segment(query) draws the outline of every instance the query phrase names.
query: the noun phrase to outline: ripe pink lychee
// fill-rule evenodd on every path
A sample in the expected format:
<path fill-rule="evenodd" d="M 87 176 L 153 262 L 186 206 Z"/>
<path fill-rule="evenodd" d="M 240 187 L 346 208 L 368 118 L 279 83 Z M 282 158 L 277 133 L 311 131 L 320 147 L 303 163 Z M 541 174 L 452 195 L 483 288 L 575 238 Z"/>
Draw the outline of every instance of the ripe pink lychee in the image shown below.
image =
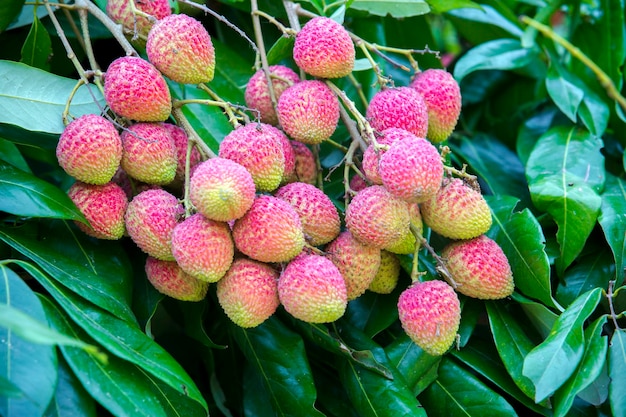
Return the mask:
<path fill-rule="evenodd" d="M 330 137 L 336 130 L 340 114 L 339 102 L 332 90 L 323 82 L 319 80 L 305 80 L 297 83 L 284 90 L 278 101 L 277 110 L 280 124 L 287 135 L 293 139 L 306 144 L 313 145 L 318 144 Z"/>
<path fill-rule="evenodd" d="M 285 159 L 284 170 L 281 181 L 281 184 L 285 184 L 290 181 L 288 180 L 294 177 L 296 173 L 296 154 L 294 149 L 291 143 L 292 141 L 285 135 L 281 135 L 279 136 L 282 146 L 283 154 Z"/>
<path fill-rule="evenodd" d="M 460 323 L 461 312 L 459 299 L 452 287 L 443 281 L 433 280 L 414 284 L 402 292 L 398 301 L 398 311 L 401 324 L 407 335 L 421 348 L 430 355 L 436 356 L 443 355 L 454 343 Z"/>
<path fill-rule="evenodd" d="M 426 137 L 428 130 L 428 113 L 425 101 L 419 93 L 411 87 L 386 88 L 376 93 L 372 98 L 366 111 L 366 116 L 373 129 L 381 132 L 386 129 L 394 127 L 406 130 L 421 138 Z"/>
<path fill-rule="evenodd" d="M 172 253 L 171 240 L 173 230 L 184 213 L 184 209 L 175 196 L 162 189 L 150 189 L 140 193 L 134 197 L 128 205 L 125 216 L 125 223 L 128 234 L 141 250 L 151 256 L 161 260 L 174 261 L 175 259 Z"/>
<path fill-rule="evenodd" d="M 145 267 L 146 276 L 151 284 L 161 293 L 170 297 L 183 301 L 200 301 L 204 299 L 208 290 L 209 283 L 201 281 L 186 273 L 180 268 L 176 262 L 161 260 L 148 256 L 146 260 Z"/>
<path fill-rule="evenodd" d="M 283 181 L 286 183 L 298 181 L 315 185 L 317 181 L 318 168 L 317 167 L 316 158 L 312 151 L 304 144 L 300 142 L 291 140 L 290 142 L 294 152 L 295 160 L 295 165 L 294 174 Z"/>
<path fill-rule="evenodd" d="M 343 315 L 347 306 L 347 295 L 345 282 L 338 268 L 328 259 L 321 255 L 303 253 L 287 264 L 278 281 L 278 292 L 280 301 L 287 312 L 297 319 L 311 323 L 326 323 L 335 321 Z"/>
<path fill-rule="evenodd" d="M 369 185 L 363 177 L 357 174 L 358 175 L 353 175 L 349 183 L 350 190 L 357 193 L 368 186 L 370 186 Z"/>
<path fill-rule="evenodd" d="M 176 225 L 173 230 L 171 240 L 172 253 L 179 266 L 187 273 L 200 280 L 212 283 L 221 279 L 226 273 L 233 262 L 234 252 L 234 245 L 228 223 L 214 221 L 206 218 L 202 214 L 196 213 Z"/>
<path fill-rule="evenodd" d="M 122 132 L 121 136 L 123 147 L 121 166 L 128 175 L 137 180 L 150 184 L 164 185 L 174 181 L 178 164 L 177 151 L 172 136 L 162 123 L 147 123 L 141 122 L 130 126 Z"/>
<path fill-rule="evenodd" d="M 491 211 L 486 201 L 481 193 L 468 185 L 458 178 L 454 178 L 445 181 L 442 187 L 430 198 L 421 205 L 421 211 L 424 223 L 437 233 L 451 239 L 470 239 L 478 236 L 488 231 L 492 223 Z"/>
<path fill-rule="evenodd" d="M 104 117 L 94 114 L 88 114 L 76 118 L 66 126 L 59 139 L 56 149 L 56 156 L 60 166 L 71 176 L 82 182 L 102 185 L 110 182 L 120 165 L 122 154 L 122 142 L 115 125 Z"/>
<path fill-rule="evenodd" d="M 245 215 L 236 221 L 233 227 L 233 237 L 237 249 L 251 258 L 263 262 L 288 262 L 302 251 L 305 243 L 304 234 L 300 217 L 291 204 L 273 196 L 259 195 Z"/>
<path fill-rule="evenodd" d="M 484 235 L 472 239 L 454 242 L 447 245 L 442 251 L 442 256 L 445 260 L 448 271 L 458 286 L 457 291 L 470 297 L 482 299 L 499 299 L 507 297 L 513 293 L 514 285 L 511 267 L 506 256 L 500 246 L 493 240 Z"/>
<path fill-rule="evenodd" d="M 423 97 L 428 110 L 428 131 L 427 138 L 434 143 L 438 143 L 443 141 L 448 138 L 456 126 L 461 110 L 461 94 L 459 85 L 450 73 L 441 69 L 429 69 L 419 73 L 413 81 L 410 86 L 416 89 Z"/>
<path fill-rule="evenodd" d="M 380 266 L 374 278 L 368 288 L 369 291 L 380 294 L 390 294 L 396 287 L 399 280 L 399 276 L 401 268 L 400 260 L 398 258 L 395 254 L 385 250 L 382 250 L 380 254 L 381 258 Z"/>
<path fill-rule="evenodd" d="M 122 188 L 116 184 L 112 182 L 102 185 L 94 185 L 81 182 L 75 182 L 68 191 L 68 195 L 90 224 L 90 227 L 81 222 L 76 222 L 77 226 L 85 233 L 93 237 L 100 239 L 115 240 L 119 239 L 123 236 L 125 231 L 124 220 L 124 214 L 127 208 L 128 203 L 126 195 Z"/>
<path fill-rule="evenodd" d="M 382 185 L 383 183 L 379 173 L 379 165 L 380 157 L 387 151 L 383 148 L 377 147 L 373 144 L 370 144 L 364 152 L 362 164 L 363 172 L 366 176 L 373 184 Z M 396 141 L 408 138 L 413 138 L 416 136 L 406 130 L 398 128 L 388 128 L 381 132 L 381 136 L 376 139 L 377 145 L 385 145 L 389 146 Z"/>
<path fill-rule="evenodd" d="M 270 192 L 275 190 L 281 182 L 285 169 L 285 160 L 281 136 L 285 136 L 283 132 L 273 126 L 262 123 L 250 123 L 231 132 L 221 141 L 219 152 L 220 157 L 232 160 L 244 166 L 251 174 L 258 191 Z"/>
<path fill-rule="evenodd" d="M 349 33 L 342 25 L 327 17 L 315 17 L 307 22 L 296 35 L 293 51 L 293 57 L 297 65 L 308 74 L 320 78 L 340 78 L 348 75 L 353 71 L 355 56 L 355 48 Z"/>
<path fill-rule="evenodd" d="M 245 98 L 246 106 L 259 111 L 261 122 L 273 125 L 278 125 L 278 117 L 272 103 L 266 75 L 263 69 L 258 69 L 248 81 L 245 91 Z M 290 68 L 283 65 L 273 65 L 268 68 L 269 72 L 272 77 L 272 85 L 276 101 L 289 86 L 300 81 L 299 76 Z"/>
<path fill-rule="evenodd" d="M 108 0 L 106 3 L 106 12 L 113 21 L 122 25 L 127 32 L 136 33 L 140 35 L 146 36 L 153 23 L 147 17 L 133 14 L 130 4 L 130 0 Z M 168 0 L 143 0 L 133 2 L 138 10 L 147 14 L 153 17 L 157 20 L 161 19 L 171 14 L 170 4 Z"/>
<path fill-rule="evenodd" d="M 181 127 L 168 123 L 164 123 L 163 125 L 170 134 L 174 142 L 177 158 L 177 166 L 176 171 L 175 180 L 181 183 L 185 180 L 186 159 L 189 140 L 186 132 Z M 194 146 L 191 151 L 190 158 L 190 172 L 197 164 L 201 162 L 201 155 L 197 148 Z"/>
<path fill-rule="evenodd" d="M 229 318 L 237 325 L 244 328 L 256 327 L 272 316 L 279 305 L 278 288 L 279 273 L 269 265 L 264 263 L 244 258 L 240 258 L 235 260 L 226 274 L 217 284 L 217 297 L 219 303 Z"/>
<path fill-rule="evenodd" d="M 166 76 L 176 82 L 190 84 L 208 83 L 213 79 L 215 68 L 215 52 L 210 35 L 199 20 L 184 14 L 172 14 L 156 22 L 149 31 L 146 47 L 146 51 L 148 58 L 153 65 Z"/>
<path fill-rule="evenodd" d="M 104 94 L 106 102 L 113 112 L 123 117 L 137 121 L 148 122 L 155 122 L 167 120 L 171 112 L 171 96 L 165 80 L 159 71 L 149 62 L 141 58 L 132 56 L 126 56 L 115 59 L 109 66 L 104 77 Z"/>
<path fill-rule="evenodd" d="M 379 164 L 379 173 L 385 188 L 393 195 L 410 203 L 420 203 L 430 198 L 440 189 L 442 183 L 444 169 L 440 154 L 434 145 L 425 139 L 414 137 L 394 142 L 386 152 L 381 156 Z"/>
<path fill-rule="evenodd" d="M 418 250 L 420 246 L 420 242 L 418 242 L 414 233 L 418 233 L 418 237 L 422 235 L 423 229 L 423 223 L 418 203 L 409 203 L 408 208 L 409 212 L 411 228 L 398 244 L 385 247 L 386 250 L 395 254 L 414 254 L 416 250 Z"/>

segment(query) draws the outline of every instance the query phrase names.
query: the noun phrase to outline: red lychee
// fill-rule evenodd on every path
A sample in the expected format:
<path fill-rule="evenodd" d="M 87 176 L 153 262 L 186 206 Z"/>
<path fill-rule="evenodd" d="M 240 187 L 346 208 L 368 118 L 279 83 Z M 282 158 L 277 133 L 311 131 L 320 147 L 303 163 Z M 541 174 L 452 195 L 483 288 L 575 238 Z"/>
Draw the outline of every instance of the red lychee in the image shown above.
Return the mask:
<path fill-rule="evenodd" d="M 410 87 L 397 87 L 384 89 L 376 93 L 372 98 L 366 111 L 366 116 L 369 122 L 374 129 L 380 132 L 388 128 L 400 128 L 409 131 L 418 137 L 425 138 L 428 131 L 428 113 L 426 105 L 421 95 L 414 89 Z"/>
<path fill-rule="evenodd" d="M 170 261 L 164 261 L 148 256 L 146 260 L 145 269 L 146 275 L 150 283 L 161 293 L 170 297 L 183 301 L 200 301 L 204 299 L 208 290 L 209 283 L 201 281 L 186 273 L 180 268 L 176 262 Z"/>
<path fill-rule="evenodd" d="M 112 182 L 102 185 L 95 185 L 79 182 L 75 182 L 68 191 L 68 195 L 84 216 L 89 221 L 90 227 L 81 222 L 76 222 L 77 226 L 85 233 L 93 237 L 100 239 L 115 240 L 119 239 L 123 236 L 125 231 L 124 222 L 124 214 L 127 208 L 128 202 L 126 195 L 122 188 L 116 184 Z"/>
<path fill-rule="evenodd" d="M 246 106 L 259 111 L 261 122 L 273 125 L 278 125 L 278 117 L 272 104 L 266 76 L 264 70 L 258 69 L 249 80 L 245 90 L 245 98 Z M 285 89 L 294 84 L 300 81 L 299 76 L 290 68 L 283 65 L 274 65 L 267 68 L 272 77 L 272 83 L 276 101 L 277 101 Z"/>

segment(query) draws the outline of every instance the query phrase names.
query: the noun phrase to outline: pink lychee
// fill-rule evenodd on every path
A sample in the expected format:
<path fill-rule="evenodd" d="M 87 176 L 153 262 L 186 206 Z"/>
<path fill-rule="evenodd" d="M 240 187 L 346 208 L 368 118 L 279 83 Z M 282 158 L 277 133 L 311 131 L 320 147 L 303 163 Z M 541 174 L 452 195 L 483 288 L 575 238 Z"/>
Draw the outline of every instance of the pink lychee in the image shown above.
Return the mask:
<path fill-rule="evenodd" d="M 298 181 L 316 185 L 318 171 L 316 158 L 312 151 L 304 144 L 300 142 L 291 140 L 290 142 L 294 152 L 295 158 L 295 165 L 294 174 L 285 180 L 286 183 Z"/>
<path fill-rule="evenodd" d="M 376 93 L 372 98 L 366 111 L 366 116 L 373 129 L 381 132 L 386 129 L 394 127 L 403 129 L 408 131 L 419 137 L 426 137 L 428 130 L 428 113 L 425 101 L 419 93 L 411 87 L 385 88 Z"/>
<path fill-rule="evenodd" d="M 185 175 L 187 152 L 189 143 L 189 139 L 186 132 L 181 127 L 168 123 L 164 123 L 163 125 L 170 134 L 174 142 L 177 158 L 177 166 L 176 171 L 175 180 L 181 183 L 185 180 Z M 201 162 L 201 155 L 197 148 L 194 146 L 191 151 L 189 164 L 190 166 L 190 172 L 197 164 Z"/>
<path fill-rule="evenodd" d="M 147 17 L 133 14 L 130 4 L 130 0 L 108 0 L 106 3 L 106 12 L 113 21 L 122 25 L 127 32 L 137 33 L 139 35 L 146 36 L 150 28 L 153 24 Z M 138 10 L 147 14 L 158 20 L 172 14 L 171 13 L 170 5 L 168 0 L 143 0 L 133 2 Z"/>
<path fill-rule="evenodd" d="M 197 279 L 183 271 L 176 262 L 161 260 L 148 256 L 146 260 L 145 267 L 146 276 L 151 284 L 161 293 L 170 297 L 183 301 L 200 301 L 204 299 L 208 290 L 209 283 Z"/>
<path fill-rule="evenodd" d="M 245 98 L 246 106 L 259 111 L 261 122 L 273 125 L 278 125 L 278 117 L 272 103 L 267 80 L 266 75 L 263 69 L 258 69 L 248 81 L 245 91 Z M 269 72 L 272 77 L 272 84 L 276 102 L 286 88 L 300 81 L 299 76 L 290 68 L 283 65 L 273 65 L 268 68 Z"/>
<path fill-rule="evenodd" d="M 123 236 L 125 231 L 124 222 L 124 214 L 127 208 L 128 202 L 126 195 L 122 188 L 116 184 L 112 182 L 102 185 L 94 185 L 81 182 L 75 182 L 68 191 L 68 195 L 90 224 L 90 227 L 81 222 L 76 222 L 77 226 L 85 233 L 89 235 L 100 239 L 115 240 L 119 239 Z"/>
<path fill-rule="evenodd" d="M 363 155 L 363 159 L 362 164 L 363 172 L 370 181 L 374 184 L 382 185 L 383 183 L 379 173 L 379 162 L 381 157 L 385 152 L 387 150 L 379 146 L 384 145 L 389 146 L 396 141 L 408 138 L 413 138 L 416 136 L 406 130 L 398 128 L 388 128 L 381 132 L 381 137 L 376 138 L 377 146 L 370 144 L 366 149 Z"/>

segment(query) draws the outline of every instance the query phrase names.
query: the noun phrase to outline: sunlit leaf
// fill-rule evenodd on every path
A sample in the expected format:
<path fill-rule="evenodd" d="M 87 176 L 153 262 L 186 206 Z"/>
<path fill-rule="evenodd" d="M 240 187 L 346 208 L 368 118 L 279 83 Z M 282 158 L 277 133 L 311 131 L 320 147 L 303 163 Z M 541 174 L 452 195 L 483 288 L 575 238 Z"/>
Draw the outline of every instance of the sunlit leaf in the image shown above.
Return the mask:
<path fill-rule="evenodd" d="M 556 106 L 575 124 L 577 120 L 577 113 L 584 96 L 584 91 L 568 80 L 569 76 L 563 69 L 558 62 L 553 59 L 550 65 L 546 79 L 546 88 Z"/>
<path fill-rule="evenodd" d="M 402 18 L 420 15 L 428 13 L 430 9 L 427 3 L 423 0 L 354 0 L 351 5 L 350 8 L 355 10 L 364 11 L 376 16 L 383 16 L 390 15 L 396 18 Z"/>

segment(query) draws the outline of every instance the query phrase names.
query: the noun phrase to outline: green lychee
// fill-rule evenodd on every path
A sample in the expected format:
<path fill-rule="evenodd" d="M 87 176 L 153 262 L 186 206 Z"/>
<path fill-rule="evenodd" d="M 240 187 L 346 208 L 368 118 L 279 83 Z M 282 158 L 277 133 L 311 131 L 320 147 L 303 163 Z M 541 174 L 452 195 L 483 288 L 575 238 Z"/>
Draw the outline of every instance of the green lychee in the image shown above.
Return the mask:
<path fill-rule="evenodd" d="M 414 233 L 418 233 L 418 236 L 421 236 L 423 231 L 423 223 L 418 203 L 408 204 L 411 228 L 399 242 L 394 245 L 385 247 L 386 250 L 395 254 L 414 254 L 417 249 L 419 249 L 420 243 L 416 238 Z"/>
<path fill-rule="evenodd" d="M 246 106 L 259 111 L 261 122 L 273 125 L 278 125 L 278 117 L 272 103 L 266 75 L 263 69 L 258 69 L 252 76 L 247 83 L 245 91 L 245 98 Z M 283 65 L 273 65 L 268 68 L 271 78 L 276 101 L 279 99 L 285 89 L 294 84 L 300 81 L 299 76 L 290 68 Z"/>
<path fill-rule="evenodd" d="M 400 87 L 396 88 L 389 88 L 381 90 L 374 95 L 371 100 L 366 111 L 366 116 L 373 128 L 380 132 L 388 128 L 400 128 L 408 131 L 421 138 L 425 138 L 428 131 L 428 113 L 425 101 L 421 95 L 414 89 L 410 87 Z"/>
<path fill-rule="evenodd" d="M 88 221 L 91 226 L 88 226 L 81 222 L 76 222 L 77 226 L 85 233 L 91 236 L 99 239 L 116 240 L 121 238 L 125 233 L 124 216 L 127 208 L 128 202 L 125 192 L 120 186 L 112 182 L 102 185 L 96 185 L 79 182 L 75 182 L 68 191 L 68 195 L 77 207 Z"/>
<path fill-rule="evenodd" d="M 174 180 L 178 165 L 177 151 L 173 138 L 167 129 L 160 123 L 136 123 L 124 130 L 121 135 L 123 150 L 121 166 L 128 175 L 137 180 L 150 184 L 162 185 L 168 184 Z"/>
<path fill-rule="evenodd" d="M 180 268 L 176 262 L 161 260 L 148 256 L 146 260 L 145 267 L 146 276 L 151 284 L 161 293 L 170 297 L 183 301 L 200 301 L 204 299 L 208 290 L 209 283 L 201 281 L 186 273 Z"/>
<path fill-rule="evenodd" d="M 380 266 L 368 288 L 369 291 L 380 294 L 390 294 L 397 286 L 401 269 L 400 261 L 395 254 L 385 250 L 381 250 L 380 255 L 381 259 Z"/>

